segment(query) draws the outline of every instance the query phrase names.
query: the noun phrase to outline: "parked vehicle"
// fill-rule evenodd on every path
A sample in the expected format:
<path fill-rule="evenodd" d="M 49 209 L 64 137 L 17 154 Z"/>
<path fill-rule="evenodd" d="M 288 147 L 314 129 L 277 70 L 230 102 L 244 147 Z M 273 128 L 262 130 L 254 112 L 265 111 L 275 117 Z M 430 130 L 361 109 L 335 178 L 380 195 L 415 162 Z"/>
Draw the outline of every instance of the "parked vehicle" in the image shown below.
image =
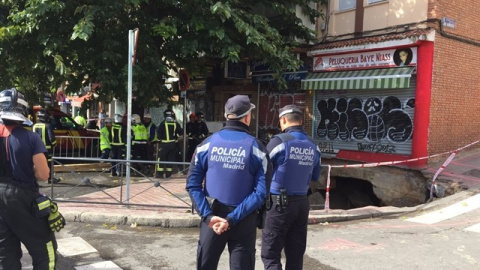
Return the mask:
<path fill-rule="evenodd" d="M 71 116 L 57 109 L 47 109 L 50 115 L 50 123 L 53 127 L 57 142 L 54 151 L 54 156 L 71 157 L 99 157 L 99 131 L 86 129 L 75 122 Z M 43 108 L 39 106 L 33 106 L 32 122 L 36 123 L 36 112 Z"/>

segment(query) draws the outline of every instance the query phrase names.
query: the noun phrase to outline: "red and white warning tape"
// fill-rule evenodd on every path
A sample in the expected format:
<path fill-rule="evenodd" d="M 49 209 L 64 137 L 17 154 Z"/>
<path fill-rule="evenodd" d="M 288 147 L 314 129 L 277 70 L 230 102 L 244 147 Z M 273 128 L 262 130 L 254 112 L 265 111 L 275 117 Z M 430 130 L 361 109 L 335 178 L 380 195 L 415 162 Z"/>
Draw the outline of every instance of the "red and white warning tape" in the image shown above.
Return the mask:
<path fill-rule="evenodd" d="M 433 192 L 435 185 L 436 178 L 437 178 L 440 173 L 444 170 L 453 159 L 456 155 L 456 152 L 453 152 L 450 156 L 442 165 L 437 171 L 434 176 L 432 180 L 430 191 L 430 200 L 433 199 Z"/>
<path fill-rule="evenodd" d="M 480 142 L 480 140 L 476 141 L 471 143 L 452 151 L 445 152 L 428 156 L 411 159 L 402 160 L 398 161 L 390 161 L 370 163 L 358 164 L 331 165 L 321 165 L 328 167 L 327 180 L 326 192 L 325 205 L 325 209 L 327 213 L 329 210 L 329 198 L 330 182 L 330 178 L 331 168 L 361 168 L 382 166 L 389 165 L 393 165 L 403 163 L 413 162 L 417 161 L 436 157 L 445 155 L 450 154 L 449 158 L 446 160 L 433 177 L 432 182 L 430 193 L 430 199 L 434 196 L 432 191 L 434 187 L 435 181 L 438 176 L 446 167 L 451 162 L 458 152 L 463 150 L 476 144 Z"/>

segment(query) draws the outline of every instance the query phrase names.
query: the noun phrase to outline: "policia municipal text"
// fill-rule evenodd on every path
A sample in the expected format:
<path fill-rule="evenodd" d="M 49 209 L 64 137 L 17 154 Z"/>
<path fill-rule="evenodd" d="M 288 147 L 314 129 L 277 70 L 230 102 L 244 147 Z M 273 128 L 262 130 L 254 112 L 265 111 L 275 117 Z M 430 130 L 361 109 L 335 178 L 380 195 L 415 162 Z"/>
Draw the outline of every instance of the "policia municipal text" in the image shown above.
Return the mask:
<path fill-rule="evenodd" d="M 197 147 L 190 165 L 186 187 L 198 213 L 202 218 L 197 255 L 197 269 L 217 269 L 218 261 L 227 243 L 230 256 L 230 269 L 245 270 L 255 269 L 255 249 L 257 218 L 257 211 L 266 199 L 266 174 L 269 167 L 269 163 L 265 147 L 262 143 L 249 134 L 249 127 L 251 120 L 251 110 L 255 107 L 246 95 L 238 95 L 229 99 L 225 106 L 226 127 L 207 138 Z"/>
<path fill-rule="evenodd" d="M 49 170 L 45 154 L 47 150 L 39 135 L 24 128 L 20 125 L 31 125 L 31 122 L 27 119 L 28 105 L 23 96 L 15 89 L 9 89 L 0 92 L 0 118 L 3 123 L 0 126 L 0 269 L 13 270 L 20 270 L 22 253 L 21 243 L 23 243 L 31 256 L 34 270 L 55 269 L 56 265 L 56 252 L 57 246 L 54 231 L 58 231 L 65 225 L 65 221 L 59 212 L 56 204 L 47 197 L 39 193 L 39 187 L 36 179 L 46 181 L 49 177 Z"/>

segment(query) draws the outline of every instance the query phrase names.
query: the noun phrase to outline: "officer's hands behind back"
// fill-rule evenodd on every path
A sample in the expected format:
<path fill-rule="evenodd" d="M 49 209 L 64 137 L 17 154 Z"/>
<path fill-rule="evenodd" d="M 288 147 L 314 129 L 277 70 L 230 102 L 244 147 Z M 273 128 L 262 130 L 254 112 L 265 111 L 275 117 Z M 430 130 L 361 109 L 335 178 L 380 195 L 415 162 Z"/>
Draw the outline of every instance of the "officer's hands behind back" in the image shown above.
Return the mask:
<path fill-rule="evenodd" d="M 213 229 L 214 232 L 218 235 L 222 234 L 224 232 L 229 229 L 229 224 L 227 220 L 218 216 L 215 216 L 211 218 L 211 219 L 208 226 Z"/>

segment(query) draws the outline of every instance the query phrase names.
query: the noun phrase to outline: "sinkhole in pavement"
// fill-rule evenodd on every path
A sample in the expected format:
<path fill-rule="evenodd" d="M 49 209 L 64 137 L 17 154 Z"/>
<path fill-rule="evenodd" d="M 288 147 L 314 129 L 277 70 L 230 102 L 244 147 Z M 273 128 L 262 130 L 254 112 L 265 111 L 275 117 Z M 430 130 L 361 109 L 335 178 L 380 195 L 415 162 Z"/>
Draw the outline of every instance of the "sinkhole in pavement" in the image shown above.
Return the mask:
<path fill-rule="evenodd" d="M 369 206 L 381 206 L 381 201 L 374 193 L 372 184 L 368 181 L 354 178 L 338 177 L 334 177 L 332 182 L 333 184 L 330 189 L 330 209 L 351 209 Z M 326 194 L 325 188 L 317 191 L 325 198 Z M 319 204 L 317 209 L 323 209 Z"/>

